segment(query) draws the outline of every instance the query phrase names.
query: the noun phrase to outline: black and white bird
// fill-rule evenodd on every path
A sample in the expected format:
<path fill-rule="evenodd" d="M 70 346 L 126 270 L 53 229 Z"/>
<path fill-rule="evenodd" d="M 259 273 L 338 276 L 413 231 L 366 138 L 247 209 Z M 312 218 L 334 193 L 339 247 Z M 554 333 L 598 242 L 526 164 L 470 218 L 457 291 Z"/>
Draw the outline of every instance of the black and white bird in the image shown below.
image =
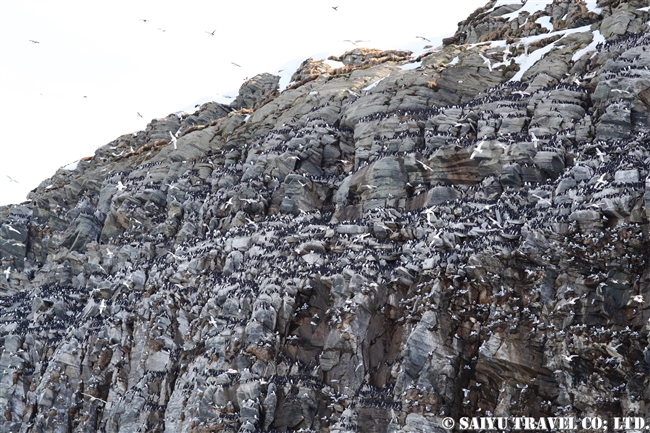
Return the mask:
<path fill-rule="evenodd" d="M 9 179 L 10 183 L 12 182 L 16 183 L 20 183 L 18 182 L 14 179 L 11 177 L 7 175 L 6 177 Z"/>
<path fill-rule="evenodd" d="M 335 6 L 331 8 L 334 9 L 336 11 L 338 11 L 338 7 L 340 6 Z"/>
<path fill-rule="evenodd" d="M 206 31 L 206 33 L 211 34 L 209 35 L 214 36 L 216 31 L 216 29 L 211 32 Z"/>
<path fill-rule="evenodd" d="M 31 42 L 35 44 L 40 44 L 40 42 L 38 41 L 32 40 L 28 40 Z"/>
<path fill-rule="evenodd" d="M 231 62 L 231 64 L 235 65 L 233 66 L 242 67 L 240 65 L 234 62 Z"/>
<path fill-rule="evenodd" d="M 424 40 L 428 42 L 432 42 L 429 39 L 421 36 L 417 36 L 415 37 L 423 40 Z"/>

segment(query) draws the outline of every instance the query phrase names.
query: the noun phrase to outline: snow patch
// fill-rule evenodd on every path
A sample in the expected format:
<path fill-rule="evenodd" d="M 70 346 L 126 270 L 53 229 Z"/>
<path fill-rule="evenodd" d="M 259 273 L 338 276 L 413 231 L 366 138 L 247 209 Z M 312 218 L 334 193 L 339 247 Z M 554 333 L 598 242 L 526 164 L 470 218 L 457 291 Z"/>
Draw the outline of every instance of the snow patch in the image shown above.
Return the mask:
<path fill-rule="evenodd" d="M 600 15 L 601 14 L 602 10 L 601 8 L 597 7 L 597 1 L 595 0 L 587 0 L 586 3 L 587 9 L 591 12 L 593 12 Z"/>
<path fill-rule="evenodd" d="M 574 62 L 581 58 L 585 54 L 592 51 L 596 51 L 596 46 L 600 43 L 604 43 L 605 39 L 603 35 L 598 30 L 593 31 L 593 37 L 592 41 L 589 45 L 582 49 L 576 52 L 572 57 L 572 61 Z"/>
<path fill-rule="evenodd" d="M 550 32 L 554 31 L 553 30 L 553 26 L 550 21 L 550 17 L 548 16 L 543 16 L 539 18 L 535 21 L 535 22 L 539 24 Z"/>
<path fill-rule="evenodd" d="M 81 161 L 79 160 L 76 161 L 71 163 L 61 168 L 64 170 L 69 171 L 73 171 L 77 169 L 78 163 Z"/>
<path fill-rule="evenodd" d="M 538 49 L 529 55 L 527 53 L 529 44 L 557 35 L 565 36 L 569 34 L 584 32 L 589 30 L 591 26 L 587 25 L 579 28 L 569 29 L 553 32 L 550 33 L 522 38 L 520 43 L 523 43 L 526 48 L 526 52 L 516 57 L 515 62 L 520 65 L 520 70 L 508 81 L 520 81 L 524 74 L 529 69 L 546 54 L 552 50 L 561 39 L 558 40 Z"/>
<path fill-rule="evenodd" d="M 375 87 L 383 80 L 389 76 L 387 75 L 374 82 L 361 90 L 366 91 L 370 90 Z"/>
<path fill-rule="evenodd" d="M 340 68 L 345 66 L 345 64 L 339 61 L 329 60 L 330 59 L 326 60 L 323 62 L 333 68 Z"/>
<path fill-rule="evenodd" d="M 421 67 L 421 62 L 417 62 L 415 63 L 409 63 L 404 65 L 400 65 L 399 68 L 403 70 L 410 70 L 415 69 L 419 67 Z"/>

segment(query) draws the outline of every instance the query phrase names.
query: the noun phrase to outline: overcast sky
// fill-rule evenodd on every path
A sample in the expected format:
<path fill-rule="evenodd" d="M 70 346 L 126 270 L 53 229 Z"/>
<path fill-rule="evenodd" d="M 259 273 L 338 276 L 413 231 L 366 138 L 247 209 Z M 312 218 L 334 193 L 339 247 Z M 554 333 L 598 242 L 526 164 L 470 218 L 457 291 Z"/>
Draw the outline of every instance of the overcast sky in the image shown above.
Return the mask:
<path fill-rule="evenodd" d="M 430 38 L 436 47 L 442 38 L 454 32 L 457 24 L 488 0 L 424 1 L 394 0 L 389 1 L 331 0 L 258 1 L 228 0 L 193 1 L 95 0 L 59 1 L 0 0 L 0 205 L 25 201 L 28 192 L 63 166 L 93 154 L 94 150 L 123 134 L 143 130 L 149 121 L 209 100 L 229 103 L 246 78 L 262 72 L 276 73 L 280 68 L 293 72 L 301 60 L 341 54 L 355 47 L 345 40 L 366 40 L 363 46 L 386 49 L 403 48 L 421 51 L 425 42 L 415 36 Z"/>

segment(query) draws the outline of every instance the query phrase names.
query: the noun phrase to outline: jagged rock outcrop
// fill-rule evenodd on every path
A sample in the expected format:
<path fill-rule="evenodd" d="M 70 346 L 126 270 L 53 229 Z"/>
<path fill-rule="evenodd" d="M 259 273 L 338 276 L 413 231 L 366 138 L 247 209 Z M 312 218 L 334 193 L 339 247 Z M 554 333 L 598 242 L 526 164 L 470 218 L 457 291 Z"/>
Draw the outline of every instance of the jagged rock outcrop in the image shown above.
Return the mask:
<path fill-rule="evenodd" d="M 204 432 L 209 431 L 442 432 L 445 416 L 636 416 L 650 418 L 648 220 L 650 213 L 650 42 L 648 2 L 599 1 L 600 12 L 586 10 L 581 1 L 560 1 L 534 12 L 498 19 L 521 6 L 486 6 L 460 25 L 454 42 L 420 56 L 346 53 L 344 71 L 315 60 L 304 62 L 292 85 L 277 94 L 277 77 L 262 74 L 244 85 L 235 105 L 205 104 L 196 112 L 153 120 L 143 132 L 122 136 L 40 184 L 25 203 L 0 208 L 0 431 Z M 549 16 L 555 33 L 534 22 Z"/>
<path fill-rule="evenodd" d="M 236 98 L 230 106 L 236 109 L 251 109 L 260 101 L 274 97 L 278 93 L 280 77 L 267 73 L 259 74 L 248 80 L 242 85 Z"/>

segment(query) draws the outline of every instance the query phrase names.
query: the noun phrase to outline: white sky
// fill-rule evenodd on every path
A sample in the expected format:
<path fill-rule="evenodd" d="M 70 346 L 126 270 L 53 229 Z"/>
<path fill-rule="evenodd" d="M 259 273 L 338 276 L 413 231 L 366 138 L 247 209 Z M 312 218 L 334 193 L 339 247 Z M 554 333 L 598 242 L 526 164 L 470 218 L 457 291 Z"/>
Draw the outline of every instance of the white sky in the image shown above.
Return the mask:
<path fill-rule="evenodd" d="M 290 75 L 304 59 L 339 55 L 355 47 L 341 40 L 369 40 L 363 46 L 386 49 L 401 48 L 421 51 L 425 43 L 415 36 L 427 37 L 438 47 L 442 37 L 455 33 L 457 24 L 488 0 L 369 1 L 353 0 L 251 1 L 235 0 L 185 1 L 167 0 L 80 0 L 72 1 L 0 0 L 0 205 L 24 201 L 28 192 L 53 174 L 60 167 L 94 153 L 96 149 L 123 134 L 143 130 L 149 121 L 185 109 L 192 112 L 194 104 L 211 100 L 230 103 L 223 95 L 235 96 L 244 79 L 263 72 L 277 73 L 280 68 Z"/>

